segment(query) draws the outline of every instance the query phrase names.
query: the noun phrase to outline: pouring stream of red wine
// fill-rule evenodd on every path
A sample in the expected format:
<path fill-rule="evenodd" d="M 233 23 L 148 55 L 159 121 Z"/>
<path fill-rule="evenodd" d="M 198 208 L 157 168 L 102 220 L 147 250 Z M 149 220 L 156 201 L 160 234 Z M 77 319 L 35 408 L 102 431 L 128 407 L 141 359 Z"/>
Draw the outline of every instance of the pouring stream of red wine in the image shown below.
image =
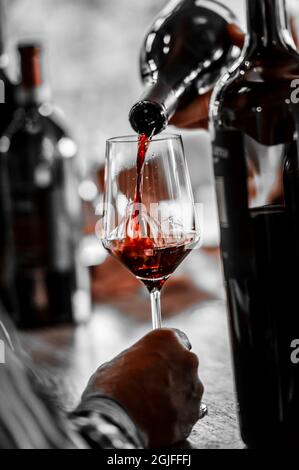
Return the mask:
<path fill-rule="evenodd" d="M 135 195 L 134 202 L 136 204 L 142 204 L 142 193 L 143 175 L 145 160 L 148 149 L 150 144 L 151 138 L 144 134 L 138 135 L 138 140 L 137 163 L 137 179 Z"/>
<path fill-rule="evenodd" d="M 135 191 L 134 204 L 135 208 L 132 217 L 132 224 L 134 224 L 134 228 L 133 233 L 136 234 L 138 239 L 142 238 L 142 233 L 141 233 L 139 217 L 140 217 L 140 211 L 142 203 L 143 178 L 145 161 L 148 149 L 150 144 L 151 138 L 145 134 L 140 134 L 138 137 L 137 162 L 136 165 L 137 170 L 136 177 L 136 187 Z"/>

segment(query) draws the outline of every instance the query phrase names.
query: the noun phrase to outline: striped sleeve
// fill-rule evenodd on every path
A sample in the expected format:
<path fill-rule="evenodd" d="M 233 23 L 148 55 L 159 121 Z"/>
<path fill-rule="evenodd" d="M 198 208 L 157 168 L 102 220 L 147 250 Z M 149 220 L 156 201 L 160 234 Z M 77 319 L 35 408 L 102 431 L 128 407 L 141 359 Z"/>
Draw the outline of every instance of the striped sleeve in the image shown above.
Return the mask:
<path fill-rule="evenodd" d="M 83 449 L 87 448 L 104 449 L 133 449 L 143 447 L 143 441 L 136 428 L 124 410 L 117 404 L 108 398 L 100 396 L 94 396 L 82 405 L 72 415 L 66 416 L 49 397 L 49 392 L 43 385 L 43 379 L 35 375 L 33 368 L 29 368 L 20 360 L 19 356 L 14 350 L 14 344 L 0 316 L 0 343 L 5 354 L 0 360 L 0 449 Z"/>

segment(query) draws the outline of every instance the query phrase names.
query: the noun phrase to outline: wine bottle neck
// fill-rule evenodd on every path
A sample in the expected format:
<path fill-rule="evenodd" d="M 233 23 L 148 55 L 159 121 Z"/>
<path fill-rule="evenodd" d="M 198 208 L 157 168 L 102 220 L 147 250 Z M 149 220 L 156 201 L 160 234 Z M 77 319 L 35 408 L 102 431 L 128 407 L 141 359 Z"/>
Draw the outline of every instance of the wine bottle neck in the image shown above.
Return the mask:
<path fill-rule="evenodd" d="M 36 104 L 38 105 L 47 100 L 48 89 L 44 85 L 42 76 L 41 57 L 41 49 L 39 45 L 34 44 L 32 45 L 21 45 L 19 49 L 21 60 L 21 70 L 22 78 L 18 96 L 18 102 L 22 105 L 32 105 Z"/>
<path fill-rule="evenodd" d="M 164 83 L 163 80 L 160 80 L 148 88 L 143 95 L 140 101 L 133 106 L 130 112 L 129 119 L 132 126 L 135 131 L 140 134 L 145 134 L 149 137 L 160 132 L 166 128 L 169 119 L 177 107 L 178 99 L 175 93 L 170 86 Z"/>
<path fill-rule="evenodd" d="M 287 20 L 285 0 L 247 0 L 247 15 L 249 38 L 250 45 L 263 48 L 285 44 L 283 32 L 287 29 Z"/>

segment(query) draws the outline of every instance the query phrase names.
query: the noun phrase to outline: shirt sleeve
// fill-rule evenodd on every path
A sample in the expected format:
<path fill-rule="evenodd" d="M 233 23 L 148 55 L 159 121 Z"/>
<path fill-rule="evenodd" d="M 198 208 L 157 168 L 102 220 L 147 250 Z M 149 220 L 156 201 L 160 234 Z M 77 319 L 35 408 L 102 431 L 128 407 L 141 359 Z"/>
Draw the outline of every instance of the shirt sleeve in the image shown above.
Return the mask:
<path fill-rule="evenodd" d="M 145 447 L 145 439 L 123 408 L 119 404 L 107 397 L 95 394 L 88 398 L 88 400 L 82 403 L 76 411 L 70 415 L 70 418 L 80 433 L 92 448 L 115 449 L 141 449 Z"/>
<path fill-rule="evenodd" d="M 0 345 L 2 353 L 0 359 L 0 449 L 83 449 L 87 448 L 110 449 L 132 449 L 144 447 L 144 443 L 137 429 L 127 414 L 119 405 L 108 398 L 98 395 L 93 396 L 70 415 L 65 415 L 49 397 L 49 392 L 43 385 L 42 377 L 37 377 L 32 366 L 24 363 L 14 347 L 13 336 L 6 327 L 2 317 L 0 314 Z"/>

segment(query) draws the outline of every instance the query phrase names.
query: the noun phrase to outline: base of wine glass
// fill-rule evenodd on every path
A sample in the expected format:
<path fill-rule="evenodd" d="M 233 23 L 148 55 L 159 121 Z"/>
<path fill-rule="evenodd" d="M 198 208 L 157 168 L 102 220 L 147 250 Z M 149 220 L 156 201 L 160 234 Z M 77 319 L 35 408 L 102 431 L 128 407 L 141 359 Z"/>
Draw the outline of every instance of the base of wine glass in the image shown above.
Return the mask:
<path fill-rule="evenodd" d="M 208 415 L 208 408 L 203 402 L 200 406 L 199 414 L 199 418 L 200 420 L 204 418 L 204 417 Z"/>

